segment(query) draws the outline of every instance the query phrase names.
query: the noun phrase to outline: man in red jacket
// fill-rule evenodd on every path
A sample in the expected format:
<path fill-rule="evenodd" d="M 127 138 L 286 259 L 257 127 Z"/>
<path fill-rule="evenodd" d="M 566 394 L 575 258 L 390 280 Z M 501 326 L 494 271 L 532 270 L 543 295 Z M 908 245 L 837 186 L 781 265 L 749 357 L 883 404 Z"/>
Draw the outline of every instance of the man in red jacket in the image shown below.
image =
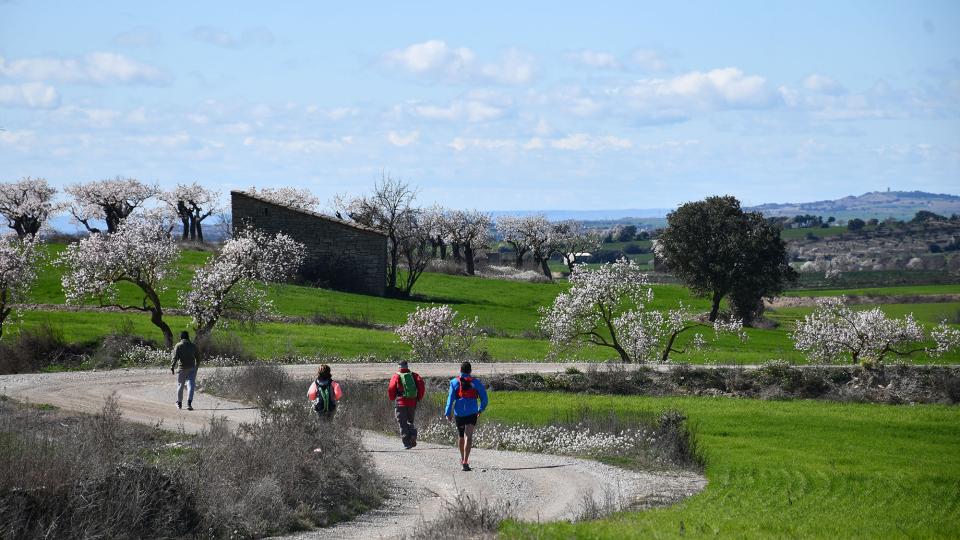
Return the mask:
<path fill-rule="evenodd" d="M 417 430 L 414 424 L 415 413 L 417 404 L 425 396 L 425 385 L 421 376 L 409 370 L 407 361 L 400 361 L 398 370 L 391 378 L 388 389 L 388 396 L 391 401 L 395 401 L 395 416 L 400 428 L 401 439 L 405 448 L 410 449 L 416 446 Z"/>

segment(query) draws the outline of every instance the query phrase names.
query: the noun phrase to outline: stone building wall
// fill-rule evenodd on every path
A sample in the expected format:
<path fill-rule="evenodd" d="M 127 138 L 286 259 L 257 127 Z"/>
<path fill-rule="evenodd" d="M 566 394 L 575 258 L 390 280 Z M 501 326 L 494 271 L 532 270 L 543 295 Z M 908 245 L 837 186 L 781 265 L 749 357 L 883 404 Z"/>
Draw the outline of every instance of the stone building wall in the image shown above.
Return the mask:
<path fill-rule="evenodd" d="M 321 286 L 381 296 L 385 295 L 387 242 L 386 236 L 378 232 L 332 217 L 313 212 L 287 207 L 254 197 L 242 191 L 231 191 L 231 200 L 233 223 L 235 227 L 248 225 L 272 234 L 282 232 L 306 245 L 306 260 L 300 272 L 302 277 Z"/>

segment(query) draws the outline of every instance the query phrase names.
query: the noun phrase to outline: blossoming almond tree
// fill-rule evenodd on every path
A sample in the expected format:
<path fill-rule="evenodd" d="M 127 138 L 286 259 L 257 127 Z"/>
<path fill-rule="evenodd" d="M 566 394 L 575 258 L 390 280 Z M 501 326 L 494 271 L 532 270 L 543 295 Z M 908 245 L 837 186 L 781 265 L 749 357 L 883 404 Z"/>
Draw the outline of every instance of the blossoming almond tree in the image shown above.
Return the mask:
<path fill-rule="evenodd" d="M 319 205 L 320 201 L 309 189 L 288 187 L 272 188 L 267 187 L 259 189 L 252 185 L 247 191 L 253 196 L 284 206 L 313 211 Z"/>
<path fill-rule="evenodd" d="M 108 233 L 116 232 L 121 222 L 129 216 L 148 199 L 158 193 L 157 187 L 144 184 L 133 178 L 117 177 L 112 179 L 102 180 L 68 186 L 65 191 L 74 197 L 74 202 L 70 205 L 69 209 L 74 218 L 90 232 L 97 233 L 102 232 L 89 223 L 93 220 L 101 220 L 106 222 Z"/>
<path fill-rule="evenodd" d="M 120 222 L 116 232 L 110 235 L 95 234 L 67 246 L 59 258 L 59 263 L 67 269 L 61 279 L 67 302 L 75 305 L 95 299 L 100 305 L 145 312 L 151 314 L 151 322 L 161 330 L 167 347 L 173 344 L 173 335 L 171 329 L 163 319 L 163 309 L 159 295 L 167 288 L 163 280 L 175 273 L 175 264 L 180 254 L 178 246 L 170 235 L 168 221 L 158 212 L 142 216 L 131 217 Z M 131 283 L 140 289 L 143 294 L 142 302 L 136 304 L 118 304 L 118 284 L 123 282 Z"/>
<path fill-rule="evenodd" d="M 220 210 L 218 203 L 220 192 L 215 190 L 207 189 L 195 182 L 190 184 L 178 184 L 175 189 L 160 194 L 160 199 L 168 205 L 182 223 L 182 240 L 196 240 L 203 243 L 203 231 L 202 222 L 209 217 Z"/>
<path fill-rule="evenodd" d="M 54 202 L 57 189 L 50 186 L 45 179 L 26 177 L 17 182 L 0 183 L 0 214 L 7 220 L 8 226 L 16 231 L 18 237 L 23 238 L 36 236 L 48 218 L 62 210 L 62 205 Z"/>
<path fill-rule="evenodd" d="M 522 268 L 524 255 L 529 252 L 533 257 L 536 263 L 541 265 L 543 273 L 549 278 L 553 278 L 546 263 L 552 253 L 551 244 L 554 233 L 554 228 L 544 215 L 534 215 L 532 216 L 503 216 L 497 219 L 496 226 L 498 232 L 502 237 L 514 249 L 516 269 Z"/>
<path fill-rule="evenodd" d="M 223 316 L 228 315 L 234 319 L 255 320 L 272 311 L 272 303 L 260 285 L 270 282 L 283 281 L 293 276 L 303 263 L 305 256 L 305 246 L 282 233 L 270 235 L 255 229 L 243 229 L 233 238 L 226 241 L 221 250 L 194 274 L 190 288 L 180 298 L 182 305 L 191 316 L 199 336 L 209 335 Z"/>
<path fill-rule="evenodd" d="M 33 237 L 19 238 L 13 235 L 5 235 L 0 238 L 0 336 L 2 336 L 3 326 L 8 316 L 12 313 L 13 305 L 20 303 L 24 300 L 37 275 L 37 264 L 40 258 L 40 252 L 37 241 Z"/>
<path fill-rule="evenodd" d="M 445 233 L 445 237 L 458 248 L 462 248 L 467 274 L 475 276 L 475 255 L 477 250 L 485 247 L 489 244 L 491 236 L 490 231 L 492 221 L 489 215 L 475 210 L 450 210 L 443 213 L 441 227 Z"/>
<path fill-rule="evenodd" d="M 425 362 L 446 361 L 454 361 L 462 358 L 485 337 L 477 327 L 477 319 L 465 319 L 455 322 L 458 313 L 447 305 L 432 307 L 417 307 L 415 311 L 408 314 L 407 322 L 395 330 L 401 341 L 411 346 L 413 358 Z"/>
<path fill-rule="evenodd" d="M 960 330 L 950 327 L 944 320 L 930 332 L 929 337 L 934 343 L 933 347 L 923 344 L 928 338 L 922 326 L 910 314 L 898 319 L 888 317 L 878 308 L 862 310 L 854 310 L 847 306 L 845 297 L 826 297 L 818 300 L 816 309 L 797 324 L 792 336 L 796 348 L 807 355 L 811 361 L 821 363 L 837 362 L 848 358 L 854 363 L 862 361 L 882 362 L 887 355 L 908 356 L 922 351 L 934 357 L 960 347 Z"/>
<path fill-rule="evenodd" d="M 550 338 L 554 353 L 589 346 L 613 348 L 624 362 L 668 361 L 671 352 L 684 353 L 688 347 L 699 347 L 705 344 L 703 334 L 696 334 L 687 347 L 678 348 L 677 339 L 680 334 L 699 327 L 712 327 L 716 334 L 727 332 L 735 333 L 744 338 L 740 321 L 733 319 L 712 323 L 701 322 L 696 314 L 680 305 L 678 309 L 666 311 L 650 310 L 654 294 L 639 266 L 626 258 L 591 270 L 582 265 L 575 266 L 570 278 L 570 289 L 556 297 L 553 305 L 541 309 L 540 329 Z"/>

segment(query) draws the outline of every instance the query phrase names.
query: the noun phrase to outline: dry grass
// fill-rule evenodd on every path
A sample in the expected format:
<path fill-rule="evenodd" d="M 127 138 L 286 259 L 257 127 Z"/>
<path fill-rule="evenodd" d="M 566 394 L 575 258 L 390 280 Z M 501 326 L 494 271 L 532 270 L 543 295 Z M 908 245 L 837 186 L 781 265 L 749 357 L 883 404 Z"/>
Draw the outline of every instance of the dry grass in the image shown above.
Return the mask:
<path fill-rule="evenodd" d="M 32 407 L 2 400 L 0 406 L 0 538 L 118 538 L 199 536 L 221 538 L 250 538 L 321 526 L 348 518 L 377 504 L 383 496 L 382 484 L 367 456 L 361 452 L 357 432 L 339 423 L 320 423 L 308 408 L 287 403 L 265 407 L 258 422 L 231 431 L 223 420 L 215 420 L 196 438 L 123 422 L 117 402 L 111 397 L 98 415 L 65 414 L 48 407 Z"/>

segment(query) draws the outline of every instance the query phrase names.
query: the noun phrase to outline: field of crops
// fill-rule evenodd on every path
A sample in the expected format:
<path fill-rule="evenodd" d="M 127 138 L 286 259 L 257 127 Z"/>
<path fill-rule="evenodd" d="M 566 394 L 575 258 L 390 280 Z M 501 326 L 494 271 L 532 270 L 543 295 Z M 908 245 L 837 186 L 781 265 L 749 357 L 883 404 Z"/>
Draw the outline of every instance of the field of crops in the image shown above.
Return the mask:
<path fill-rule="evenodd" d="M 509 537 L 566 538 L 658 538 L 692 536 L 751 538 L 814 538 L 951 537 L 960 526 L 960 409 L 948 406 L 902 406 L 804 401 L 765 401 L 719 398 L 657 398 L 516 392 L 493 393 L 485 418 L 502 422 L 544 424 L 553 419 L 576 414 L 581 408 L 627 415 L 678 409 L 687 415 L 706 460 L 707 490 L 675 506 L 657 510 L 621 513 L 599 521 L 537 525 L 507 524 L 502 531 Z M 482 449 L 474 459 L 482 460 Z"/>

